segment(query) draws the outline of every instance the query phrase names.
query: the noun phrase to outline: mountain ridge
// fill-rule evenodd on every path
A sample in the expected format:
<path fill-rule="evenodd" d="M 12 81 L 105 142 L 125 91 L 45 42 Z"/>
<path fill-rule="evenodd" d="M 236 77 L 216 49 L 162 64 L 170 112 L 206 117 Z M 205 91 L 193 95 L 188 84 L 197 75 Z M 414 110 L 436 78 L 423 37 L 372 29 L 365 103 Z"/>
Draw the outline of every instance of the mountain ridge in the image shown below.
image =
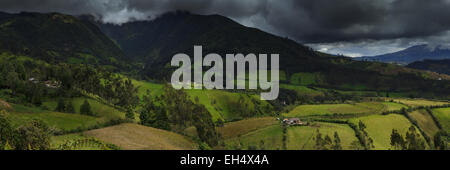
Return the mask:
<path fill-rule="evenodd" d="M 10 52 L 16 54 L 25 55 L 44 60 L 52 63 L 77 61 L 78 62 L 88 62 L 92 64 L 96 63 L 102 65 L 120 65 L 115 61 L 125 59 L 123 53 L 114 43 L 111 39 L 107 36 L 94 24 L 81 20 L 74 16 L 58 13 L 48 13 L 23 12 L 15 14 L 0 13 L 0 52 Z"/>
<path fill-rule="evenodd" d="M 392 53 L 385 54 L 374 56 L 367 56 L 359 57 L 355 58 L 355 60 L 364 61 L 376 61 L 390 63 L 395 63 L 403 65 L 406 65 L 416 61 L 422 61 L 426 59 L 434 60 L 445 59 L 450 59 L 450 50 L 448 49 L 442 48 L 439 46 L 433 48 L 428 46 L 427 44 L 421 44 L 423 45 L 418 45 L 410 47 L 406 49 Z"/>

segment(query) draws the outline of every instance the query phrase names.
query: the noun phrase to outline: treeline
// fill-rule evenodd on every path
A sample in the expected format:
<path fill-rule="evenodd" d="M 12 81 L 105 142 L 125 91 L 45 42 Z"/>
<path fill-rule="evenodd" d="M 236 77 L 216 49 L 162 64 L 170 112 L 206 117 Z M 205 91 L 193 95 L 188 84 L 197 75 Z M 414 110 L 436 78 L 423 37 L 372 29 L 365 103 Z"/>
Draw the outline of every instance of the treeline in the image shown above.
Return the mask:
<path fill-rule="evenodd" d="M 62 63 L 53 65 L 40 61 L 29 59 L 22 59 L 16 56 L 2 56 L 2 60 L 0 60 L 0 71 L 1 75 L 5 75 L 0 78 L 0 89 L 10 89 L 10 96 L 4 96 L 9 102 L 16 103 L 29 103 L 40 106 L 44 97 L 74 97 L 80 95 L 79 90 L 83 90 L 89 93 L 97 95 L 103 98 L 114 105 L 125 108 L 137 106 L 139 101 L 137 94 L 137 87 L 135 87 L 130 79 L 126 79 L 121 76 L 112 73 L 106 69 L 101 67 L 97 68 L 88 65 L 78 64 L 71 65 Z"/>
<path fill-rule="evenodd" d="M 316 132 L 316 134 L 314 138 L 316 142 L 314 146 L 315 149 L 318 150 L 342 150 L 341 140 L 337 132 L 335 131 L 333 136 L 334 138 L 332 139 L 328 134 L 323 137 L 323 134 L 321 134 L 319 129 L 317 129 Z"/>
<path fill-rule="evenodd" d="M 148 90 L 147 93 L 143 98 L 140 115 L 141 124 L 152 127 L 180 132 L 187 127 L 191 126 L 195 126 L 200 141 L 205 143 L 210 146 L 216 146 L 219 141 L 219 135 L 215 125 L 209 112 L 204 105 L 200 104 L 197 97 L 194 103 L 187 94 L 182 90 L 174 90 L 169 84 L 165 83 L 163 90 L 164 90 L 163 95 L 153 98 Z"/>
<path fill-rule="evenodd" d="M 425 150 L 426 146 L 425 141 L 421 139 L 421 135 L 415 131 L 417 130 L 413 124 L 408 130 L 405 135 L 405 139 L 396 129 L 393 129 L 390 138 L 390 143 L 393 148 L 393 149 L 400 150 Z"/>

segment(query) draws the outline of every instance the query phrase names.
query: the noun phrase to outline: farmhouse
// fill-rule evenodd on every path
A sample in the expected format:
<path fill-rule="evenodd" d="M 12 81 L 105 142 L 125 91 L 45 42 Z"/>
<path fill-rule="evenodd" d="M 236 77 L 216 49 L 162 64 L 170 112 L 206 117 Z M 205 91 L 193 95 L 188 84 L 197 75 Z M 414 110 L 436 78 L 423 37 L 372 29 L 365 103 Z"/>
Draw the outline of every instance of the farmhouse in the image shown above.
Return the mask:
<path fill-rule="evenodd" d="M 294 125 L 306 125 L 306 123 L 301 121 L 299 118 L 285 118 L 284 120 L 283 118 L 283 123 L 287 125 L 293 126 Z"/>
<path fill-rule="evenodd" d="M 45 81 L 45 83 L 44 83 L 46 87 L 51 88 L 59 88 L 61 86 L 61 82 L 57 81 L 53 81 L 47 80 L 49 81 Z"/>

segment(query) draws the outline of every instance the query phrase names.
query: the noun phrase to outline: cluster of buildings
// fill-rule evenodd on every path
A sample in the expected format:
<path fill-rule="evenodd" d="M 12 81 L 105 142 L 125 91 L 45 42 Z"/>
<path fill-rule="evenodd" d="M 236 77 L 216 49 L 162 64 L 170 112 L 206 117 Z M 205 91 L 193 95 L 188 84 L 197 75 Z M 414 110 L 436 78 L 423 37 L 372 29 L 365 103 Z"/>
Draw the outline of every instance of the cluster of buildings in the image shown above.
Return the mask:
<path fill-rule="evenodd" d="M 49 80 L 45 81 L 41 81 L 35 78 L 30 78 L 29 81 L 36 84 L 41 83 L 42 83 L 48 88 L 53 88 L 55 89 L 60 87 L 61 86 L 61 82 L 59 81 L 53 81 Z"/>

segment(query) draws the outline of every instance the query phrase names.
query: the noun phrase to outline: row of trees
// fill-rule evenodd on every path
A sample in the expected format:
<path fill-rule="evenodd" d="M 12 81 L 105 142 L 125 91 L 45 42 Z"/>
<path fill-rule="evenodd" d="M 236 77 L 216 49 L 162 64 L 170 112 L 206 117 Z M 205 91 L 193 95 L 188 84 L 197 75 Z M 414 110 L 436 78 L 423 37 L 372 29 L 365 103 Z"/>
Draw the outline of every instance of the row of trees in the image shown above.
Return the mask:
<path fill-rule="evenodd" d="M 413 126 L 411 126 L 406 133 L 405 138 L 395 129 L 393 129 L 390 138 L 390 143 L 393 148 L 393 149 L 400 150 L 424 150 L 426 149 L 426 145 L 424 140 L 422 139 L 420 134 L 416 132 L 416 128 Z"/>
<path fill-rule="evenodd" d="M 60 112 L 71 113 L 75 113 L 75 110 L 72 101 L 69 101 L 65 102 L 62 98 L 58 100 L 57 106 L 55 110 L 55 111 Z M 91 107 L 88 101 L 86 100 L 84 100 L 84 102 L 80 107 L 80 114 L 88 115 L 93 116 L 94 116 L 94 113 L 92 112 Z"/>
<path fill-rule="evenodd" d="M 321 137 L 324 135 L 320 133 L 319 129 L 317 129 L 315 138 L 316 144 L 315 142 L 314 148 L 318 150 L 342 150 L 341 140 L 337 132 L 334 132 L 334 139 L 331 138 L 328 134 L 324 137 Z"/>

